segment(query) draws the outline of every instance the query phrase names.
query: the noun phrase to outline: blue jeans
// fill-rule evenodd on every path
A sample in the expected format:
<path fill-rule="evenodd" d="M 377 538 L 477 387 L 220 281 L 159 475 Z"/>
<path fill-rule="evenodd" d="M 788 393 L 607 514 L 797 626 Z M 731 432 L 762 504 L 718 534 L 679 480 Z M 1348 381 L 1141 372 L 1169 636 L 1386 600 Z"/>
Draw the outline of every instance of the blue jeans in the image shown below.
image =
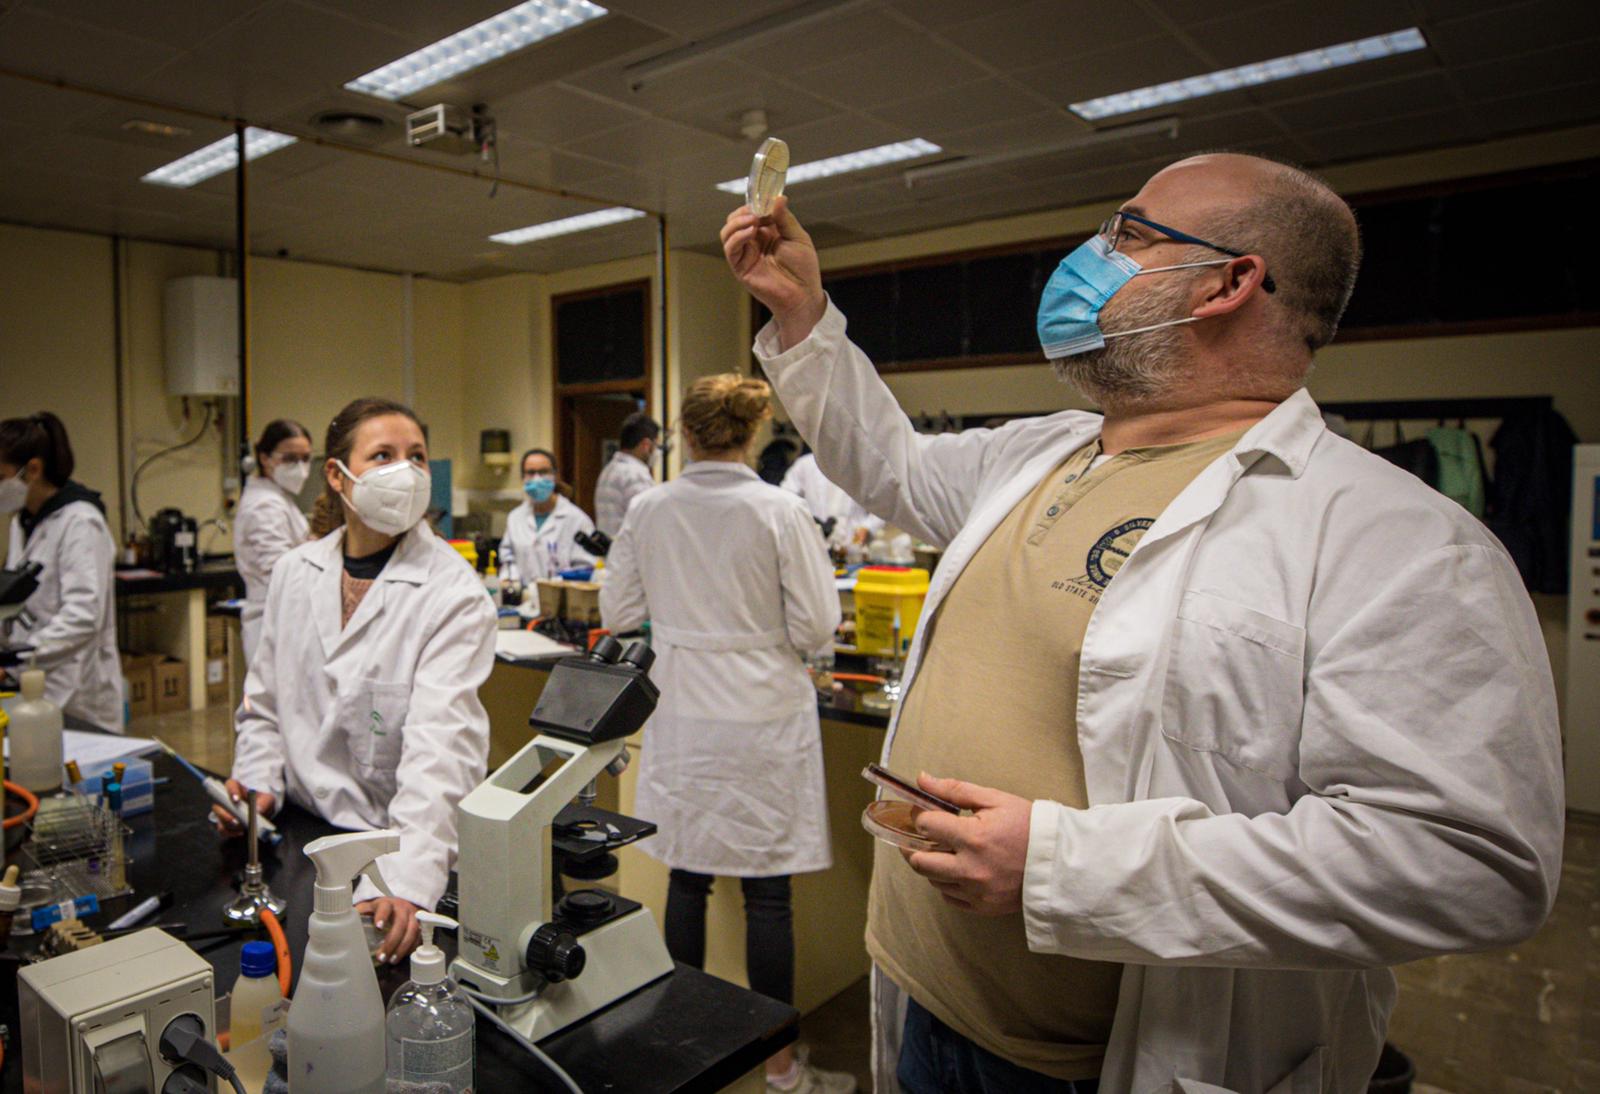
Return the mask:
<path fill-rule="evenodd" d="M 950 1028 L 913 1000 L 909 999 L 895 1077 L 906 1094 L 1097 1094 L 1098 1080 L 1060 1080 L 1017 1065 L 987 1051 Z"/>

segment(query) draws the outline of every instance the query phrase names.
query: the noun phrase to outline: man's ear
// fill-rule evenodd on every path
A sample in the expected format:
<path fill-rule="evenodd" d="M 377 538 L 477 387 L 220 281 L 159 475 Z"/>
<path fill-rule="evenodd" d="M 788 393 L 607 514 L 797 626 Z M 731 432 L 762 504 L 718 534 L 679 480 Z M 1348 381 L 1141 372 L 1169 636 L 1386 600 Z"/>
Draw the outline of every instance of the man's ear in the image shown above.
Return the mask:
<path fill-rule="evenodd" d="M 1266 278 L 1266 263 L 1257 255 L 1244 255 L 1219 268 L 1220 279 L 1211 283 L 1211 288 L 1202 302 L 1191 313 L 1194 318 L 1207 318 L 1228 314 L 1243 306 L 1255 293 L 1265 291 L 1263 284 Z"/>

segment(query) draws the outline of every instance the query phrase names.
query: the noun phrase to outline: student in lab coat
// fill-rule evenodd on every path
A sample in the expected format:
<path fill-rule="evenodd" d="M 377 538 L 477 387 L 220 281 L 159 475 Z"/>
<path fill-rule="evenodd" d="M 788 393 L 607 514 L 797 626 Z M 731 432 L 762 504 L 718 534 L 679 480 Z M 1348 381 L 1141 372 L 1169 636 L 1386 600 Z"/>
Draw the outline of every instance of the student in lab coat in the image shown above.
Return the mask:
<path fill-rule="evenodd" d="M 595 557 L 576 544 L 575 536 L 594 532 L 595 526 L 586 513 L 560 493 L 557 482 L 558 469 L 553 453 L 535 447 L 524 453 L 521 463 L 525 501 L 508 515 L 505 534 L 500 541 L 498 564 L 501 584 L 531 585 L 538 579 L 556 577 L 560 571 L 594 565 Z"/>
<path fill-rule="evenodd" d="M 801 497 L 816 520 L 824 523 L 832 519 L 834 523 L 828 539 L 829 546 L 842 548 L 852 543 L 864 547 L 883 525 L 883 521 L 869 513 L 840 487 L 824 476 L 818 467 L 814 453 L 809 452 L 800 456 L 786 472 L 780 485 L 784 489 Z"/>
<path fill-rule="evenodd" d="M 1424 957 L 1508 945 L 1530 936 L 1549 914 L 1560 875 L 1563 783 L 1554 689 L 1540 625 L 1509 556 L 1476 519 L 1417 479 L 1329 432 L 1304 384 L 1315 351 L 1331 339 L 1354 284 L 1361 246 L 1353 213 L 1327 185 L 1290 166 L 1243 155 L 1202 155 L 1164 169 L 1052 274 L 1037 309 L 1041 344 L 1060 374 L 1104 409 L 1104 416 L 1071 411 L 948 435 L 919 436 L 823 291 L 815 247 L 781 198 L 768 219 L 738 209 L 723 227 L 724 251 L 737 278 L 774 313 L 754 349 L 823 471 L 877 515 L 946 550 L 930 588 L 884 751 L 885 762 L 972 814 L 921 813 L 919 831 L 954 851 L 877 850 L 869 914 L 877 1090 L 1151 1091 L 1366 1092 L 1397 994 L 1390 966 Z"/>
<path fill-rule="evenodd" d="M 237 741 L 229 789 L 237 801 L 250 787 L 269 816 L 285 796 L 343 829 L 397 828 L 401 850 L 377 860 L 394 897 L 372 900 L 377 891 L 365 880 L 355 896 L 386 933 L 381 954 L 397 962 L 418 943 L 417 909 L 432 909 L 443 894 L 456 851 L 456 804 L 485 776 L 489 741 L 488 719 L 476 693 L 492 666 L 495 626 L 494 608 L 470 566 L 422 520 L 431 494 L 425 430 L 410 408 L 371 397 L 352 402 L 328 425 L 324 491 L 312 520 L 318 538 L 284 555 L 273 571 L 260 640 L 236 717 Z M 235 834 L 240 826 L 218 806 L 218 823 Z"/>
<path fill-rule="evenodd" d="M 826 869 L 831 863 L 817 700 L 801 658 L 830 646 L 841 615 L 833 575 L 816 525 L 801 500 L 760 480 L 748 464 L 749 448 L 759 423 L 770 414 L 770 392 L 765 382 L 729 374 L 698 379 L 685 394 L 680 423 L 691 461 L 679 479 L 650 489 L 635 499 L 608 558 L 600 605 L 604 624 L 619 634 L 650 620 L 660 704 L 644 731 L 635 811 L 659 823 L 658 835 L 640 847 L 672 868 L 664 930 L 673 958 L 700 967 L 704 960 L 706 902 L 714 876 L 739 877 L 745 894 L 748 973 L 753 990 L 792 1003 L 794 964 L 790 874 Z M 854 1080 L 809 1068 L 789 1048 L 768 1062 L 769 1089 L 853 1091 Z"/>
<path fill-rule="evenodd" d="M 244 485 L 234 523 L 234 551 L 237 568 L 245 583 L 246 595 L 241 624 L 245 665 L 249 664 L 258 643 L 272 569 L 279 559 L 308 539 L 309 525 L 296 500 L 309 476 L 312 450 L 309 432 L 299 422 L 279 418 L 267 424 L 255 446 L 256 469 Z"/>
<path fill-rule="evenodd" d="M 623 422 L 619 434 L 619 448 L 598 476 L 595 494 L 595 513 L 597 528 L 614 539 L 620 532 L 626 513 L 634 498 L 654 485 L 653 469 L 659 466 L 666 450 L 660 439 L 662 426 L 642 410 L 629 415 Z"/>
<path fill-rule="evenodd" d="M 9 643 L 33 645 L 33 663 L 46 672 L 45 696 L 68 716 L 110 732 L 123 732 L 122 679 L 117 649 L 113 577 L 115 549 L 100 494 L 70 479 L 76 463 L 65 427 L 54 414 L 44 412 L 0 422 L 0 519 L 11 515 L 7 568 L 35 561 L 43 565 L 37 590 L 26 602 L 24 612 L 4 625 Z"/>

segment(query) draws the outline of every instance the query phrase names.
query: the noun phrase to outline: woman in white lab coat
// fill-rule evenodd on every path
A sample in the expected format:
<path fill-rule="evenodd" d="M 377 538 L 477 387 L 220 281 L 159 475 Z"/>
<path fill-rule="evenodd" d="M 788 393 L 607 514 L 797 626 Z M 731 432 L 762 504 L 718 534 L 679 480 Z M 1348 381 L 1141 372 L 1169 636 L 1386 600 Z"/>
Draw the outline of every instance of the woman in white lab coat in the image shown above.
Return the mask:
<path fill-rule="evenodd" d="M 312 450 L 309 432 L 299 422 L 279 418 L 267 424 L 255 446 L 256 469 L 244 485 L 234 523 L 234 551 L 237 568 L 245 584 L 246 597 L 241 619 L 244 659 L 248 667 L 258 642 L 272 568 L 280 558 L 307 540 L 310 526 L 295 499 L 309 477 Z"/>
<path fill-rule="evenodd" d="M 4 624 L 7 644 L 34 646 L 33 663 L 46 672 L 45 696 L 68 716 L 109 732 L 123 732 L 121 674 L 117 650 L 113 577 L 115 549 L 100 494 L 70 479 L 76 463 L 65 428 L 54 414 L 44 412 L 0 422 L 0 519 L 12 514 L 6 567 L 15 568 L 34 561 L 42 565 L 38 588 L 25 604 L 23 614 Z"/>
<path fill-rule="evenodd" d="M 831 862 L 817 700 L 802 659 L 830 646 L 841 615 L 833 574 L 817 525 L 800 498 L 760 480 L 747 461 L 758 424 L 770 414 L 770 392 L 765 382 L 728 374 L 699 379 L 687 391 L 679 419 L 692 461 L 678 479 L 648 490 L 633 501 L 608 559 L 600 606 L 605 625 L 620 633 L 650 620 L 661 700 L 644 733 L 635 812 L 659 824 L 658 835 L 640 847 L 672 868 L 665 922 L 667 944 L 675 959 L 700 967 L 704 960 L 706 902 L 714 875 L 740 877 L 745 895 L 748 969 L 752 989 L 791 1003 L 794 957 L 789 875 L 828 868 Z M 789 1048 L 768 1063 L 769 1081 L 785 1090 L 804 1080 L 826 1090 L 853 1089 L 852 1079 L 804 1070 Z"/>
<path fill-rule="evenodd" d="M 586 513 L 560 493 L 557 484 L 557 467 L 554 455 L 545 449 L 533 448 L 524 453 L 521 463 L 524 502 L 508 515 L 505 535 L 501 538 L 498 560 L 501 584 L 531 585 L 540 578 L 554 578 L 560 571 L 594 565 L 595 557 L 575 543 L 577 534 L 593 534 L 594 524 Z"/>
<path fill-rule="evenodd" d="M 237 799 L 251 787 L 268 815 L 285 796 L 343 829 L 397 828 L 401 850 L 377 860 L 394 897 L 373 901 L 376 891 L 365 880 L 355 896 L 387 932 L 381 952 L 386 961 L 400 961 L 418 942 L 417 909 L 432 909 L 443 894 L 456 851 L 456 804 L 485 776 L 489 741 L 488 717 L 476 694 L 493 665 L 494 608 L 470 566 L 423 522 L 431 489 L 424 427 L 408 407 L 381 399 L 360 399 L 343 409 L 327 428 L 324 495 L 318 499 L 312 527 L 321 537 L 290 552 L 277 565 L 270 585 L 260 641 L 236 718 L 237 738 L 230 790 Z M 219 808 L 217 821 L 233 833 L 239 826 Z"/>

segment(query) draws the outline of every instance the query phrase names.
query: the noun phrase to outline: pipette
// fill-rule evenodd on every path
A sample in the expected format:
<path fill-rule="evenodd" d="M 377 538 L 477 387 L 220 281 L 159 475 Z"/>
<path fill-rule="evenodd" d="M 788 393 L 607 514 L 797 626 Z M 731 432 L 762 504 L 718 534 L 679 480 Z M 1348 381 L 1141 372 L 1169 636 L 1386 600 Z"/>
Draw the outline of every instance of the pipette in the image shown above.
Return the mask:
<path fill-rule="evenodd" d="M 223 781 L 199 769 L 159 737 L 151 738 L 170 756 L 177 761 L 200 782 L 209 796 L 244 825 L 248 824 L 247 810 L 244 801 L 233 801 Z M 266 817 L 258 817 L 259 835 L 272 845 L 278 844 L 282 838 L 275 825 Z"/>

